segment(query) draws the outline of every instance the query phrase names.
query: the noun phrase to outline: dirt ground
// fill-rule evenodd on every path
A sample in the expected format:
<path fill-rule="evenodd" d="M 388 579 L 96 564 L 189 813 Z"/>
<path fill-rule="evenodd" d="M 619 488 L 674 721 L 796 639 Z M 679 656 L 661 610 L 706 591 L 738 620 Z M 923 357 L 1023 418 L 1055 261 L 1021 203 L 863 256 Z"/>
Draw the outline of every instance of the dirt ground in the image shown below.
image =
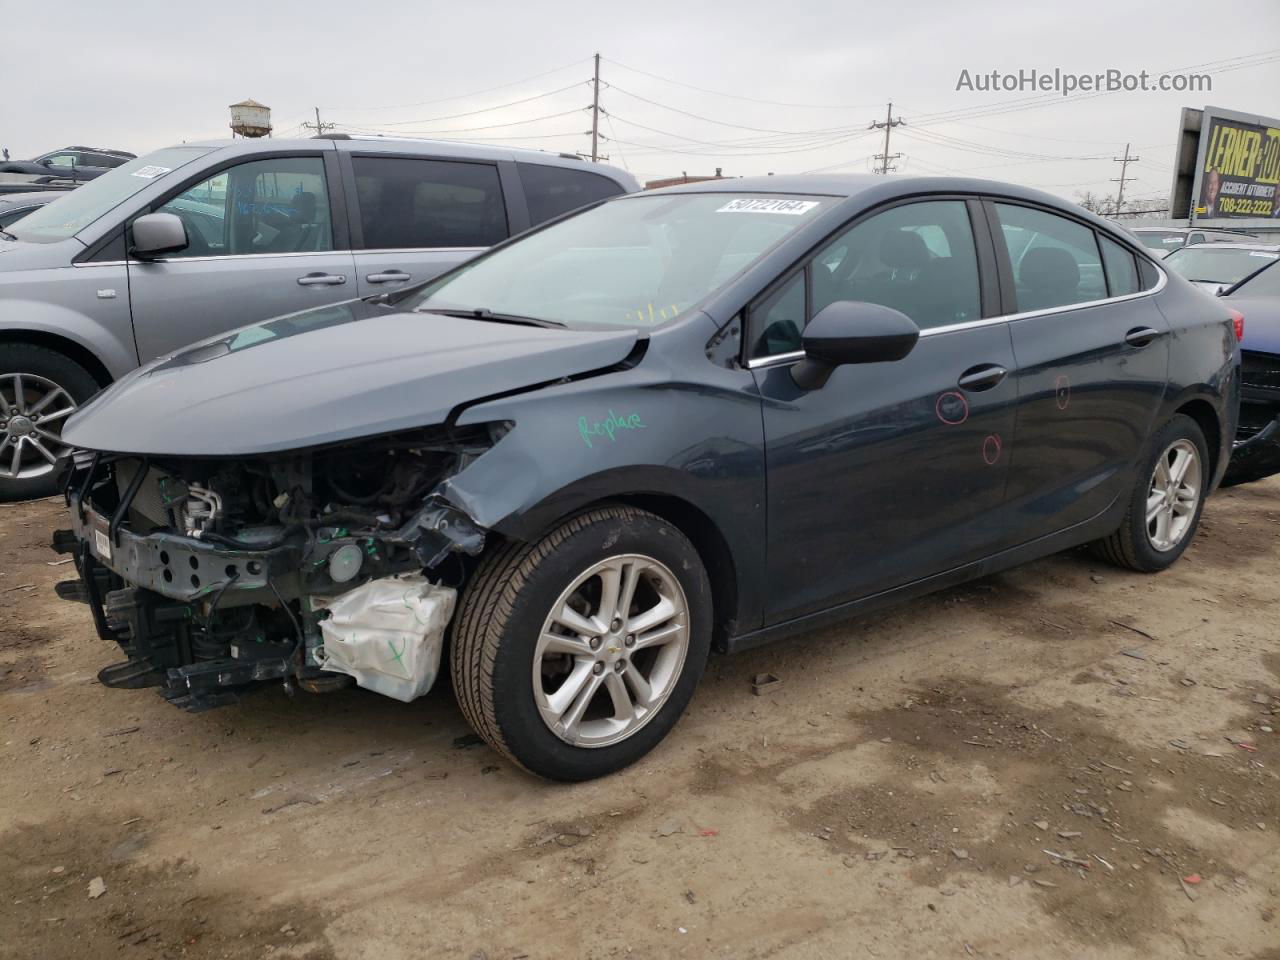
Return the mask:
<path fill-rule="evenodd" d="M 687 716 L 649 759 L 604 781 L 556 786 L 525 776 L 473 741 L 446 689 L 408 706 L 359 690 L 290 700 L 276 686 L 227 709 L 189 716 L 150 692 L 103 689 L 94 674 L 118 656 L 95 637 L 86 607 L 54 599 L 52 584 L 70 573 L 45 546 L 64 509 L 58 501 L 0 507 L 0 958 L 342 958 L 897 958 L 1280 958 L 1280 533 L 1280 479 L 1215 495 L 1196 543 L 1175 569 L 1153 578 L 1110 569 L 1082 551 L 1059 556 L 879 615 L 733 658 L 715 657 Z M 750 677 L 767 671 L 783 679 L 776 691 L 753 697 Z"/>

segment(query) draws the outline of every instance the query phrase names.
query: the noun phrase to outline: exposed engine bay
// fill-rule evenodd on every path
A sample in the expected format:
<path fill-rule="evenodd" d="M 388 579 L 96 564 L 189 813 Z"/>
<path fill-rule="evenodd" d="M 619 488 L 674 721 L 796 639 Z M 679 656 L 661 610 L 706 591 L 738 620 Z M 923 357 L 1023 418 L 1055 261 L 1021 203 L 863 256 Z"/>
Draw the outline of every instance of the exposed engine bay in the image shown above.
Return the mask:
<path fill-rule="evenodd" d="M 73 555 L 81 579 L 60 584 L 59 595 L 90 604 L 98 634 L 120 646 L 128 659 L 103 669 L 98 678 L 109 687 L 158 686 L 165 697 L 191 711 L 233 702 L 248 688 L 270 679 L 317 694 L 355 683 L 403 700 L 426 693 L 438 670 L 440 649 L 457 593 L 485 543 L 485 531 L 439 493 L 440 482 L 461 472 L 505 435 L 511 425 L 506 421 L 463 427 L 438 427 L 309 451 L 257 458 L 164 458 L 77 451 L 63 483 L 74 527 L 55 533 L 54 550 Z"/>

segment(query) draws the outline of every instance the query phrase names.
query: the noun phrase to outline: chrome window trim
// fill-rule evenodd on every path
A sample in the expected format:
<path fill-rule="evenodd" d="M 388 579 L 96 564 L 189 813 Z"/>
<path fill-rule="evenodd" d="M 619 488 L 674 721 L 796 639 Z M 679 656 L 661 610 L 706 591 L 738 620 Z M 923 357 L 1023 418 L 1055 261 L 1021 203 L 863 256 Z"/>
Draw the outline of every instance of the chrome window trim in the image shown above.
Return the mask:
<path fill-rule="evenodd" d="M 930 328 L 920 332 L 920 338 L 1052 315 L 1109 304 L 1126 302 L 1157 294 L 1167 285 L 1168 275 L 1159 264 L 1152 260 L 1157 272 L 1157 282 L 1150 288 L 1126 295 L 1076 303 L 1033 311 L 1028 311 Z M 792 351 L 785 353 L 749 359 L 746 368 L 752 369 L 789 363 L 804 359 L 804 351 Z"/>
<path fill-rule="evenodd" d="M 181 263 L 236 260 L 251 260 L 311 257 L 338 255 L 348 255 L 352 251 L 344 249 L 336 249 L 325 251 L 309 251 L 228 255 L 216 255 L 188 257 L 157 258 L 149 260 L 128 259 L 127 263 L 140 265 L 150 263 Z"/>
<path fill-rule="evenodd" d="M 446 247 L 437 246 L 433 247 L 384 248 L 366 249 L 353 249 L 351 252 L 357 255 L 366 254 L 388 254 L 434 252 L 463 252 L 472 251 L 481 252 L 491 248 L 487 246 L 468 246 Z"/>

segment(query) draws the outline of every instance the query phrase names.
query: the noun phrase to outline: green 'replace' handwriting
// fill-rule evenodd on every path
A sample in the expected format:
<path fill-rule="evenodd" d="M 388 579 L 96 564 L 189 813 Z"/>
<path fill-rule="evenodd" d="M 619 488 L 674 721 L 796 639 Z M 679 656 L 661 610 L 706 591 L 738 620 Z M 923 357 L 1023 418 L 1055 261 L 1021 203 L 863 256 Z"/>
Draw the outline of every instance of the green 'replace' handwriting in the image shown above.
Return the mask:
<path fill-rule="evenodd" d="M 590 421 L 584 416 L 578 417 L 578 429 L 581 437 L 588 448 L 593 448 L 593 438 L 607 437 L 611 442 L 616 442 L 616 436 L 620 431 L 640 429 L 645 429 L 646 425 L 642 422 L 639 414 L 635 413 L 618 417 L 611 408 L 608 417 L 602 420 Z"/>

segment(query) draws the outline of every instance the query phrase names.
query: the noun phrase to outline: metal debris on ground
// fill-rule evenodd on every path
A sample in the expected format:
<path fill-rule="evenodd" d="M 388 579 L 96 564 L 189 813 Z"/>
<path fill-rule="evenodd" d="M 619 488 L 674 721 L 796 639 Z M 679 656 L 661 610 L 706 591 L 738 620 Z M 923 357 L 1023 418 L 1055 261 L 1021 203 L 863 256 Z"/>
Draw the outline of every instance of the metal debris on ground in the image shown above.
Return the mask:
<path fill-rule="evenodd" d="M 761 696 L 768 692 L 774 691 L 781 685 L 782 680 L 776 676 L 770 673 L 760 673 L 753 676 L 751 681 L 752 691 L 756 696 Z"/>

